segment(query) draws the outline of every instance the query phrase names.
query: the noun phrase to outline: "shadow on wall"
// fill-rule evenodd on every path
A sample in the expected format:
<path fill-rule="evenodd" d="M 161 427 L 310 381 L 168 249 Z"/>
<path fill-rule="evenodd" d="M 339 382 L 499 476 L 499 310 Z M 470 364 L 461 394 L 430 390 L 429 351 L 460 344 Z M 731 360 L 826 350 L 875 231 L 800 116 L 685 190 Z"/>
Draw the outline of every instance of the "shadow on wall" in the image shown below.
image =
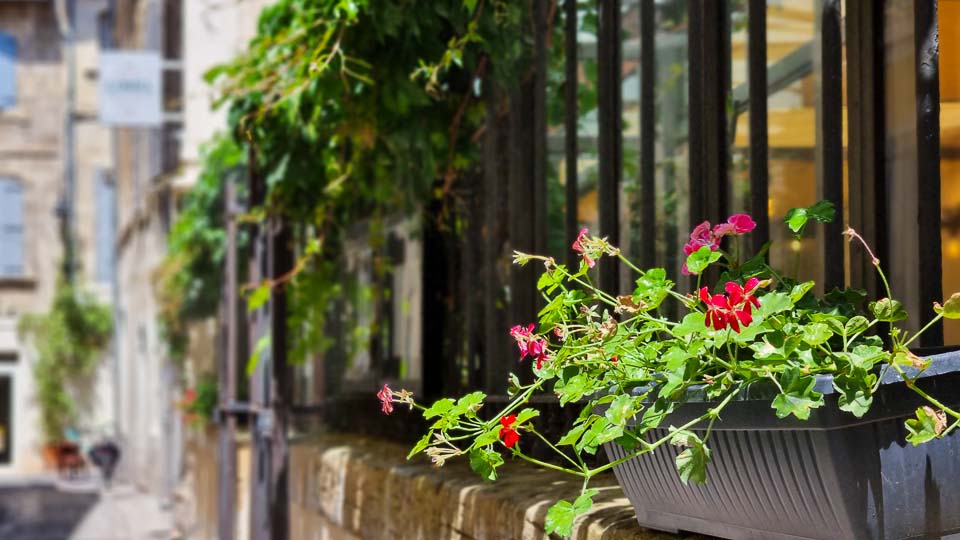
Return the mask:
<path fill-rule="evenodd" d="M 6 486 L 0 485 L 0 538 L 33 539 L 53 539 L 68 538 L 99 499 L 95 493 L 64 492 L 51 485 L 26 485 Z"/>

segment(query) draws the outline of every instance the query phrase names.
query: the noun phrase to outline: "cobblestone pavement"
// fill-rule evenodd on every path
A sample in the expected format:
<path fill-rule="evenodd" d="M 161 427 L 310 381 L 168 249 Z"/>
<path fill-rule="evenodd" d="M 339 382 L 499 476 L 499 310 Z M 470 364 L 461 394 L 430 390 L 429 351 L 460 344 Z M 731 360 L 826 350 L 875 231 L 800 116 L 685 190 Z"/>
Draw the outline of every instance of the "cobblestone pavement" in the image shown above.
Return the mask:
<path fill-rule="evenodd" d="M 128 485 L 119 485 L 105 491 L 93 482 L 56 482 L 50 479 L 0 481 L 0 540 L 171 540 L 176 538 L 173 530 L 171 513 L 163 508 L 156 497 L 143 493 Z"/>

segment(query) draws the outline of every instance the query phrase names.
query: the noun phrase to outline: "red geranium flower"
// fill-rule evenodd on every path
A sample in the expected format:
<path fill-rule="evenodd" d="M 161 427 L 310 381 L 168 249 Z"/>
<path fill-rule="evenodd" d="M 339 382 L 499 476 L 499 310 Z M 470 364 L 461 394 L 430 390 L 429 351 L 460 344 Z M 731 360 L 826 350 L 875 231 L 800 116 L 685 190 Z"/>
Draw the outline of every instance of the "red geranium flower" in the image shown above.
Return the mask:
<path fill-rule="evenodd" d="M 740 333 L 741 326 L 746 327 L 752 322 L 752 307 L 761 307 L 758 298 L 752 294 L 759 284 L 758 278 L 750 278 L 743 286 L 731 281 L 725 285 L 726 295 L 722 294 L 710 295 L 708 287 L 702 287 L 699 292 L 699 297 L 707 307 L 705 326 L 720 330 L 729 326 L 733 331 Z"/>
<path fill-rule="evenodd" d="M 507 448 L 511 448 L 519 441 L 519 432 L 512 427 L 516 420 L 516 415 L 511 414 L 501 418 L 500 421 L 502 427 L 499 431 L 499 437 Z"/>
<path fill-rule="evenodd" d="M 381 390 L 376 394 L 381 403 L 383 413 L 388 415 L 392 413 L 393 409 L 393 393 L 386 383 L 384 384 Z"/>

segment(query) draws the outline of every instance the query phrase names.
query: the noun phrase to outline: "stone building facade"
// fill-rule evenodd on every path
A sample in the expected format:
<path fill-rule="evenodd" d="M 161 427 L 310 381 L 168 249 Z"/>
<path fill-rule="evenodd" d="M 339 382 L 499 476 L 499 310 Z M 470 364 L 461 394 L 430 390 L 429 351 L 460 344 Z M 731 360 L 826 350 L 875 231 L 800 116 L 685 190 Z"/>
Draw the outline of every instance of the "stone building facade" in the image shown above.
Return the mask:
<path fill-rule="evenodd" d="M 64 194 L 66 164 L 65 155 L 68 113 L 66 53 L 53 1 L 0 1 L 0 29 L 15 45 L 13 74 L 16 103 L 0 110 L 0 204 L 4 233 L 0 257 L 6 263 L 0 274 L 0 421 L 5 435 L 0 453 L 0 473 L 33 473 L 42 469 L 41 448 L 43 442 L 39 427 L 32 370 L 35 354 L 16 332 L 21 315 L 46 311 L 50 306 L 62 261 L 61 219 L 56 215 Z M 110 232 L 112 183 L 109 173 L 112 161 L 110 133 L 97 123 L 96 77 L 101 19 L 108 0 L 78 0 L 74 5 L 76 98 L 72 113 L 75 147 L 74 235 L 76 239 L 78 282 L 107 302 L 110 298 L 110 277 L 112 273 L 112 246 L 100 240 Z M 112 425 L 111 363 L 107 354 L 92 382 L 94 388 L 77 430 L 82 436 L 107 431 Z"/>

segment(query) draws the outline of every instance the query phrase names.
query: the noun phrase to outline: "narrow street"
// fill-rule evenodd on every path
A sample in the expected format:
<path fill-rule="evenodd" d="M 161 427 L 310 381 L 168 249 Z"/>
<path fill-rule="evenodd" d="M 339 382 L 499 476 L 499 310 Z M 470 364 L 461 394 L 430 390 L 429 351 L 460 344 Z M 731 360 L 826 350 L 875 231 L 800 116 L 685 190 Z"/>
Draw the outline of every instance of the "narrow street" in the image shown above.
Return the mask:
<path fill-rule="evenodd" d="M 0 540 L 166 540 L 174 538 L 171 513 L 163 509 L 157 497 L 139 492 L 130 485 L 119 485 L 105 492 L 90 484 L 58 484 L 44 478 L 35 480 L 0 480 Z"/>

